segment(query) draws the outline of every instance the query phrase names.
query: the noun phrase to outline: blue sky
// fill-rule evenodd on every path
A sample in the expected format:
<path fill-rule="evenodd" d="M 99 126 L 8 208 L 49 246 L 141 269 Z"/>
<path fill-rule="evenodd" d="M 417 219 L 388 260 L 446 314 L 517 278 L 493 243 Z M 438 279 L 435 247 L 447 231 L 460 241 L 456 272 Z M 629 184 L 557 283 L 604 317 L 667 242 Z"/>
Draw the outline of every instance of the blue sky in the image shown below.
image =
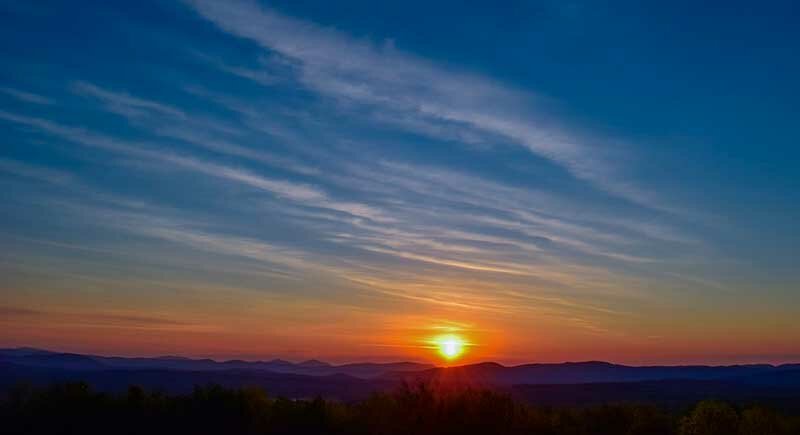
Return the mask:
<path fill-rule="evenodd" d="M 7 315 L 3 342 L 132 354 L 177 353 L 217 356 L 314 356 L 340 360 L 423 357 L 425 336 L 445 328 L 473 337 L 475 357 L 514 361 L 600 358 L 634 362 L 796 360 L 796 260 L 798 204 L 797 47 L 796 4 L 772 3 L 513 2 L 501 7 L 487 3 L 268 2 L 189 1 L 4 3 L 0 8 L 0 132 L 2 275 L 0 307 Z M 93 334 L 121 336 L 120 340 L 86 339 Z"/>

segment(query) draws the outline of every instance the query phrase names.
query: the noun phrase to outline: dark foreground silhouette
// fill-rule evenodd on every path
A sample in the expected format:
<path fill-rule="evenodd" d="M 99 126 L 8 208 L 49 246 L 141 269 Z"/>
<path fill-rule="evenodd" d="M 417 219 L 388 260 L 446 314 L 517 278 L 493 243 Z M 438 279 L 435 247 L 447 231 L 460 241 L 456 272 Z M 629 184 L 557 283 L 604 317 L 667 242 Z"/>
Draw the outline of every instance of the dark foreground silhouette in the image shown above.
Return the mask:
<path fill-rule="evenodd" d="M 506 394 L 495 391 L 464 389 L 434 392 L 427 384 L 406 385 L 390 393 L 377 393 L 365 400 L 346 403 L 321 399 L 297 400 L 270 397 L 260 388 L 230 389 L 218 386 L 196 387 L 191 394 L 173 395 L 146 391 L 139 387 L 130 387 L 125 395 L 95 392 L 85 383 L 66 383 L 43 389 L 16 386 L 0 403 L 0 432 L 10 434 L 369 434 L 403 435 L 448 434 L 468 434 L 637 435 L 683 434 L 690 435 L 778 435 L 800 434 L 800 416 L 786 414 L 755 405 L 739 407 L 721 401 L 703 401 L 684 411 L 668 411 L 655 405 L 635 404 L 609 404 L 584 407 L 545 407 L 523 403 Z"/>

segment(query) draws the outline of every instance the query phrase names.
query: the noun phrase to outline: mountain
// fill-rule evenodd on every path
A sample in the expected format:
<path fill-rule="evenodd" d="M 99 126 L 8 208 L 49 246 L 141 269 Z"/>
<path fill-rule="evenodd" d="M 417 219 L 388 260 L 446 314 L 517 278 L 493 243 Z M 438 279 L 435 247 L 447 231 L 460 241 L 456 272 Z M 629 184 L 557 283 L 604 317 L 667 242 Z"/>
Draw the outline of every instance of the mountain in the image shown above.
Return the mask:
<path fill-rule="evenodd" d="M 508 367 L 495 363 L 484 363 L 446 368 L 436 368 L 420 371 L 389 373 L 386 378 L 403 380 L 409 382 L 426 382 L 443 385 L 466 385 L 478 387 L 489 386 L 504 386 L 528 384 L 573 384 L 596 383 L 635 382 L 654 380 L 711 380 L 726 379 L 789 371 L 792 366 L 751 365 L 717 366 L 650 366 L 636 367 L 593 361 L 591 362 L 570 362 L 554 364 L 530 364 Z"/>
<path fill-rule="evenodd" d="M 431 365 L 408 362 L 390 363 L 367 363 L 347 364 L 338 366 L 316 360 L 309 360 L 297 364 L 278 359 L 267 361 L 249 361 L 239 360 L 217 361 L 210 359 L 195 359 L 173 356 L 151 357 L 114 357 L 60 353 L 30 348 L 18 348 L 14 349 L 0 349 L 0 360 L 22 366 L 87 370 L 128 369 L 161 369 L 189 371 L 263 370 L 277 373 L 296 374 L 311 376 L 326 376 L 340 374 L 366 379 L 377 377 L 392 372 L 425 370 L 435 367 Z"/>
<path fill-rule="evenodd" d="M 100 391 L 120 393 L 126 391 L 130 385 L 137 385 L 149 390 L 183 394 L 191 392 L 195 386 L 217 384 L 232 388 L 247 387 L 259 387 L 265 389 L 272 397 L 303 398 L 323 397 L 342 400 L 359 400 L 368 397 L 371 393 L 393 388 L 395 385 L 388 381 L 366 380 L 345 375 L 313 376 L 270 372 L 262 370 L 197 371 L 160 369 L 126 369 L 86 370 L 60 369 L 48 367 L 24 366 L 0 361 L 0 398 L 17 385 L 21 383 L 45 387 L 53 384 L 80 381 L 85 382 Z"/>
<path fill-rule="evenodd" d="M 794 381 L 800 370 L 799 364 L 775 366 L 769 364 L 718 366 L 629 366 L 597 361 L 507 366 L 491 362 L 445 368 L 410 362 L 382 363 L 358 363 L 334 365 L 318 360 L 309 360 L 298 363 L 277 359 L 265 361 L 194 359 L 176 356 L 149 357 L 114 357 L 55 352 L 31 348 L 0 349 L 0 361 L 20 366 L 84 371 L 127 370 L 159 370 L 205 372 L 261 371 L 277 374 L 289 374 L 316 377 L 343 375 L 365 380 L 372 379 L 391 382 L 424 382 L 445 386 L 505 387 L 516 385 L 612 383 L 670 380 L 733 380 L 742 383 L 772 385 Z"/>
<path fill-rule="evenodd" d="M 22 356 L 40 354 L 38 355 L 58 353 L 45 350 L 35 348 L 27 347 L 18 347 L 20 348 L 0 349 L 0 357 L 5 356 Z"/>
<path fill-rule="evenodd" d="M 19 365 L 33 367 L 49 367 L 73 370 L 99 370 L 107 367 L 92 357 L 78 354 L 65 353 L 39 352 L 26 352 L 6 352 L 0 353 L 0 361 L 12 362 Z"/>
<path fill-rule="evenodd" d="M 330 367 L 331 365 L 325 362 L 320 361 L 315 359 L 311 360 L 309 360 L 298 363 L 297 366 L 300 367 L 311 368 Z"/>

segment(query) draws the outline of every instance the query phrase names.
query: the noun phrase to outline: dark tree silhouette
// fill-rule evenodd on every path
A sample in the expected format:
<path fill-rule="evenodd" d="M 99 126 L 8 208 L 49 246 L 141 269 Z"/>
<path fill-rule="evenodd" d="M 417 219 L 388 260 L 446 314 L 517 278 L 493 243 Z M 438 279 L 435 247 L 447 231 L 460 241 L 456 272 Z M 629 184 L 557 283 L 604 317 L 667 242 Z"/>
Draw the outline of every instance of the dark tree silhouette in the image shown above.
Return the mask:
<path fill-rule="evenodd" d="M 467 389 L 437 390 L 426 384 L 406 385 L 392 393 L 377 393 L 362 402 L 346 403 L 321 399 L 297 400 L 270 397 L 260 388 L 229 389 L 214 385 L 196 387 L 192 393 L 184 395 L 170 395 L 133 386 L 125 394 L 117 395 L 95 392 L 86 383 L 69 383 L 39 389 L 23 386 L 13 389 L 0 403 L 0 432 L 10 434 L 77 434 L 86 435 L 115 433 L 128 434 L 229 434 L 432 435 L 510 434 L 541 435 L 787 435 L 800 433 L 800 421 L 797 416 L 790 416 L 759 406 L 740 409 L 721 401 L 702 401 L 684 415 L 645 404 L 610 404 L 586 407 L 549 407 L 527 405 L 502 392 Z"/>

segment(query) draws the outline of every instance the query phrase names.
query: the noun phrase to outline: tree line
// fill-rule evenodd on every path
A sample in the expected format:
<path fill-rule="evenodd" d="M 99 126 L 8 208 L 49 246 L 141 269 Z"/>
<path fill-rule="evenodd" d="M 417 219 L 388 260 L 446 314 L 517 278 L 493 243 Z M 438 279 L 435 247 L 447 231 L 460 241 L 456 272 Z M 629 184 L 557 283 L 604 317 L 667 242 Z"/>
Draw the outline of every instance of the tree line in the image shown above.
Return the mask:
<path fill-rule="evenodd" d="M 172 395 L 131 386 L 125 394 L 112 394 L 94 391 L 87 383 L 65 383 L 44 388 L 16 387 L 0 402 L 0 432 L 10 434 L 211 434 L 251 434 L 434 435 L 507 434 L 552 435 L 800 435 L 800 416 L 784 414 L 761 406 L 738 407 L 722 401 L 704 401 L 683 412 L 666 410 L 651 404 L 620 403 L 581 407 L 553 407 L 528 405 L 502 392 L 470 389 L 438 391 L 425 384 L 406 385 L 395 391 L 375 394 L 364 401 L 347 403 L 319 398 L 303 399 L 271 398 L 260 388 L 227 388 L 216 385 L 197 386 L 191 394 Z"/>

